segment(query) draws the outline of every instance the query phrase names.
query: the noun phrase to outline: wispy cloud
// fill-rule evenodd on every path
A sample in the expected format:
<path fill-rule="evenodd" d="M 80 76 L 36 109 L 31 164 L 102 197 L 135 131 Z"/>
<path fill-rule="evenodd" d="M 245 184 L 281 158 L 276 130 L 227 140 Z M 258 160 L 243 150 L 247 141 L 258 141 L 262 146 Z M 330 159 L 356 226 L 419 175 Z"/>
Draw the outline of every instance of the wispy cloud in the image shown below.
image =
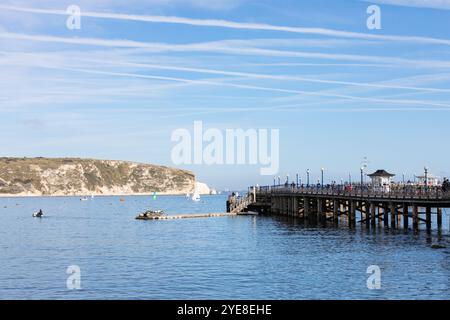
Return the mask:
<path fill-rule="evenodd" d="M 129 0 L 125 1 L 109 0 L 100 0 L 96 1 L 88 0 L 39 0 L 39 5 L 46 8 L 56 7 L 65 7 L 76 4 L 78 6 L 92 10 L 109 10 L 113 9 L 118 10 L 127 9 L 131 7 L 138 7 L 142 9 L 153 11 L 159 11 L 163 9 L 168 9 L 182 6 L 183 7 L 215 11 L 227 11 L 237 8 L 246 2 L 246 0 L 144 0 Z M 38 1 L 34 0 L 20 0 L 20 5 L 25 6 L 33 6 Z M 19 1 L 15 0 L 3 0 L 4 4 L 13 6 L 17 5 Z"/>
<path fill-rule="evenodd" d="M 181 24 L 186 25 L 208 27 L 214 27 L 247 30 L 271 31 L 304 34 L 310 34 L 342 38 L 362 39 L 367 40 L 400 41 L 405 42 L 450 45 L 450 40 L 430 37 L 414 36 L 384 35 L 380 35 L 323 28 L 319 28 L 297 27 L 274 25 L 262 23 L 252 23 L 238 22 L 226 20 L 208 19 L 197 19 L 173 16 L 139 15 L 116 13 L 96 12 L 82 11 L 82 15 L 86 17 L 144 22 L 157 23 Z M 66 11 L 53 9 L 43 9 L 0 5 L 0 9 L 22 12 L 42 14 L 67 15 Z"/>
<path fill-rule="evenodd" d="M 325 53 L 319 52 L 311 52 L 293 51 L 266 49 L 247 47 L 239 47 L 231 45 L 229 41 L 219 41 L 188 44 L 174 44 L 143 42 L 130 40 L 118 40 L 91 38 L 82 38 L 60 37 L 44 35 L 34 35 L 18 33 L 0 32 L 0 38 L 17 40 L 47 42 L 71 44 L 76 45 L 100 46 L 124 48 L 139 48 L 154 52 L 210 52 L 226 54 L 241 55 L 277 57 L 307 58 L 348 61 L 400 64 L 415 66 L 446 68 L 450 67 L 450 61 L 408 59 L 393 57 L 365 55 Z"/>
<path fill-rule="evenodd" d="M 209 81 L 211 80 L 195 80 L 179 77 L 173 77 L 154 75 L 130 73 L 105 71 L 91 69 L 75 68 L 45 65 L 40 66 L 44 68 L 51 68 L 68 71 L 87 73 L 100 75 L 104 75 L 120 77 L 130 77 L 134 78 L 158 80 L 197 84 L 199 85 L 220 86 L 224 86 L 243 89 L 263 91 L 292 94 L 297 94 L 309 96 L 327 97 L 342 98 L 342 99 L 389 104 L 400 105 L 415 105 L 441 107 L 450 108 L 450 104 L 431 101 L 411 100 L 398 100 L 368 97 L 360 97 L 348 95 L 318 92 L 314 92 L 302 90 L 289 89 L 269 87 L 232 83 Z"/>
<path fill-rule="evenodd" d="M 384 4 L 400 6 L 413 7 L 431 8 L 436 9 L 446 10 L 450 10 L 450 0 L 369 0 L 371 1 L 366 1 L 368 2 Z"/>
<path fill-rule="evenodd" d="M 399 85 L 384 83 L 374 83 L 356 82 L 304 77 L 295 75 L 278 75 L 242 72 L 192 67 L 188 67 L 172 65 L 130 62 L 126 61 L 101 59 L 101 60 L 82 58 L 70 57 L 70 61 L 78 65 L 86 62 L 96 66 L 102 66 L 115 67 L 113 66 L 129 67 L 141 69 L 154 69 L 195 73 L 249 78 L 256 79 L 267 79 L 281 81 L 307 82 L 321 84 L 330 84 L 348 86 L 364 87 L 382 89 L 393 89 L 443 93 L 450 93 L 450 89 L 411 86 L 405 85 Z M 64 56 L 52 54 L 35 54 L 0 51 L 0 55 L 7 57 L 14 58 L 8 62 L 10 63 L 15 60 L 20 64 L 29 61 L 59 61 L 64 60 Z"/>

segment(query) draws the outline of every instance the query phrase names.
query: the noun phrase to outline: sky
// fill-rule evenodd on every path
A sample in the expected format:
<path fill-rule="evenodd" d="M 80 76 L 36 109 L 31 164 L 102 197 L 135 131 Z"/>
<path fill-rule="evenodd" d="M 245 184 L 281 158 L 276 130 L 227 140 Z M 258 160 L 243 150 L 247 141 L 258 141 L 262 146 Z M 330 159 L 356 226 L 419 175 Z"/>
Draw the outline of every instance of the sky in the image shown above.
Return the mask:
<path fill-rule="evenodd" d="M 367 172 L 384 169 L 408 179 L 423 172 L 424 165 L 436 176 L 449 176 L 450 64 L 450 0 L 379 0 L 375 1 L 351 0 L 277 0 L 150 0 L 146 1 L 0 0 L 0 156 L 35 157 L 72 157 L 125 160 L 174 166 L 194 171 L 198 180 L 218 189 L 242 189 L 255 184 L 271 184 L 274 176 L 261 176 L 260 165 L 174 164 L 170 155 L 175 143 L 170 139 L 173 131 L 182 127 L 192 131 L 195 121 L 202 121 L 204 128 L 229 129 L 278 129 L 280 137 L 279 172 L 275 176 L 298 175 L 305 181 L 306 169 L 310 169 L 312 181 L 319 179 L 321 167 L 325 169 L 325 181 L 357 179 L 362 164 L 367 163 Z M 80 29 L 68 29 L 66 9 L 72 4 L 81 8 Z M 375 3 L 381 10 L 381 29 L 369 29 L 367 8 Z"/>

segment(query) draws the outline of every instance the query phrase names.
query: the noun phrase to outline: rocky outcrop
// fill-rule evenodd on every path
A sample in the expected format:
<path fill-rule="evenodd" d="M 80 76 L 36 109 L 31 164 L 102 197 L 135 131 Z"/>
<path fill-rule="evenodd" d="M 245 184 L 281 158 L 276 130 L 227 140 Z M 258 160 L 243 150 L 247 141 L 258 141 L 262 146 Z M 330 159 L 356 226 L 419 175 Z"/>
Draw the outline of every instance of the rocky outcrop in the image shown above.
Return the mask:
<path fill-rule="evenodd" d="M 204 195 L 208 195 L 212 192 L 211 191 L 207 184 L 199 182 L 196 182 L 195 185 L 195 187 L 198 193 Z"/>
<path fill-rule="evenodd" d="M 112 195 L 151 194 L 155 191 L 159 194 L 184 194 L 193 192 L 196 183 L 194 174 L 189 171 L 157 165 L 111 160 L 102 160 L 67 158 L 0 158 L 0 195 L 30 196 L 53 195 L 57 196 L 72 195 Z"/>

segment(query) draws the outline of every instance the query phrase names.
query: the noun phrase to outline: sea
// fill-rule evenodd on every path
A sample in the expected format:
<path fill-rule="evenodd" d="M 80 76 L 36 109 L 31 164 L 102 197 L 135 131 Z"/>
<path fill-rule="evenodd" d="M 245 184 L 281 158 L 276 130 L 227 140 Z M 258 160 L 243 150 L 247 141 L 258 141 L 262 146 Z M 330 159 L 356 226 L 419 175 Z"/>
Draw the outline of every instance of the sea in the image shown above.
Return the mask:
<path fill-rule="evenodd" d="M 442 231 L 438 231 L 434 225 L 431 233 L 427 233 L 423 225 L 418 233 L 408 230 L 394 230 L 378 227 L 368 230 L 362 225 L 350 230 L 345 224 L 320 227 L 307 225 L 301 220 L 277 216 L 237 216 L 149 221 L 135 220 L 136 215 L 148 209 L 163 209 L 168 215 L 225 212 L 226 195 L 203 196 L 198 203 L 184 196 L 158 196 L 94 197 L 81 202 L 79 197 L 0 198 L 0 299 L 243 299 L 299 299 L 450 299 L 450 264 L 449 211 L 444 211 Z M 44 218 L 32 218 L 32 212 L 43 209 Z"/>

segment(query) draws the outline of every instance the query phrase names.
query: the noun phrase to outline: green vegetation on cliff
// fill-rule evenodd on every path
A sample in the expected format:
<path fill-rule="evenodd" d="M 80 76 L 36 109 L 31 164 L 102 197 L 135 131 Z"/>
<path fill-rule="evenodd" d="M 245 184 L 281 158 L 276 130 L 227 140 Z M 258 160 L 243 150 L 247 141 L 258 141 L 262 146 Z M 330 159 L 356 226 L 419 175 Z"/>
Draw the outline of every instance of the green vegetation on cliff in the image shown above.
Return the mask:
<path fill-rule="evenodd" d="M 162 166 L 122 161 L 67 158 L 0 158 L 0 195 L 89 195 L 140 194 L 149 194 L 153 192 L 179 194 L 191 192 L 195 185 L 195 177 L 193 173 L 188 171 Z"/>

